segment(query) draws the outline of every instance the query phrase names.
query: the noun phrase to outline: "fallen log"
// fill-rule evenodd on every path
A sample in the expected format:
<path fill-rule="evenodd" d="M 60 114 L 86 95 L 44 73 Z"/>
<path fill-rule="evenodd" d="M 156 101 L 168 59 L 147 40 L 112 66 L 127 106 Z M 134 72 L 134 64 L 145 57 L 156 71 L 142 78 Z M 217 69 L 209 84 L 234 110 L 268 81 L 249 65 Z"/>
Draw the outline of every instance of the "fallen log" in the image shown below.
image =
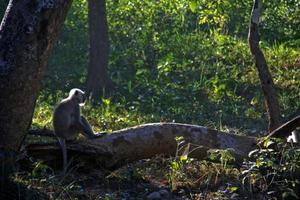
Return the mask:
<path fill-rule="evenodd" d="M 226 149 L 230 148 L 237 159 L 241 159 L 247 157 L 248 153 L 256 147 L 257 138 L 253 137 L 231 134 L 222 132 L 201 126 L 175 123 L 152 123 L 138 126 L 117 131 L 92 140 L 87 139 L 69 142 L 67 144 L 68 154 L 92 161 L 99 164 L 103 167 L 113 169 L 138 160 L 152 157 L 159 154 L 169 155 L 174 156 L 176 152 L 177 146 L 176 137 L 182 136 L 186 143 L 190 143 L 189 156 L 199 159 L 204 159 L 207 155 L 207 151 L 211 149 Z M 29 144 L 27 147 L 28 154 L 38 158 L 46 159 L 62 159 L 60 149 L 57 144 Z"/>

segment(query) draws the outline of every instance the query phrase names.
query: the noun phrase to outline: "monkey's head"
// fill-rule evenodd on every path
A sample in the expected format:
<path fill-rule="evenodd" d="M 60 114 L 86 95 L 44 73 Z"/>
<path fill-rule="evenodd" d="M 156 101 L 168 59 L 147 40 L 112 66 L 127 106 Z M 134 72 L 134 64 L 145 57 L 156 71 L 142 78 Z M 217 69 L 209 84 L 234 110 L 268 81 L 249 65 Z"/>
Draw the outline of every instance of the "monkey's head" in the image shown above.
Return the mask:
<path fill-rule="evenodd" d="M 69 97 L 68 98 L 76 101 L 80 106 L 84 106 L 85 101 L 86 99 L 85 94 L 86 93 L 81 90 L 77 88 L 72 88 L 74 89 L 71 89 L 69 93 Z"/>

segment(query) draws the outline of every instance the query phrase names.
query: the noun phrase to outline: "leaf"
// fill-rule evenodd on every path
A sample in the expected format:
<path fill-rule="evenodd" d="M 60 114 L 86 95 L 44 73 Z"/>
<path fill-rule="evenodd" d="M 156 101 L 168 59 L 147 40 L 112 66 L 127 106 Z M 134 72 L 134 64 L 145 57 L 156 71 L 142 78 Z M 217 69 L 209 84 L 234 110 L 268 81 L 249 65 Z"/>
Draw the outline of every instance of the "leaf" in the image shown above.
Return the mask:
<path fill-rule="evenodd" d="M 275 167 L 273 165 L 275 164 L 270 160 L 268 158 L 266 163 L 268 168 L 269 167 Z"/>
<path fill-rule="evenodd" d="M 147 72 L 147 70 L 145 69 L 138 69 L 136 73 L 137 77 L 139 75 L 146 74 Z"/>
<path fill-rule="evenodd" d="M 259 153 L 259 149 L 254 149 L 256 150 L 253 150 L 248 153 L 248 157 L 250 157 L 250 158 L 256 154 L 258 151 Z"/>
<path fill-rule="evenodd" d="M 184 137 L 182 136 L 176 136 L 175 138 L 176 142 L 179 142 L 184 140 Z"/>
<path fill-rule="evenodd" d="M 174 170 L 178 170 L 179 168 L 180 167 L 178 162 L 176 161 L 172 161 L 171 164 L 171 168 Z"/>
<path fill-rule="evenodd" d="M 263 162 L 261 160 L 257 160 L 256 163 L 256 167 L 259 168 L 263 165 Z"/>
<path fill-rule="evenodd" d="M 282 199 L 293 199 L 290 197 L 294 197 L 295 199 L 299 199 L 299 198 L 296 193 L 292 190 L 290 188 L 290 191 L 284 192 L 282 195 Z"/>
<path fill-rule="evenodd" d="M 237 191 L 238 189 L 238 187 L 232 186 L 234 187 L 230 187 L 229 189 L 231 193 L 233 193 Z"/>
<path fill-rule="evenodd" d="M 180 156 L 180 161 L 186 161 L 188 157 L 187 155 L 184 155 Z"/>
<path fill-rule="evenodd" d="M 189 3 L 189 7 L 192 12 L 195 13 L 197 6 L 197 2 L 195 1 L 190 1 Z"/>
<path fill-rule="evenodd" d="M 180 157 L 179 156 L 180 161 L 186 161 L 188 159 L 188 155 L 190 151 L 190 143 L 188 143 L 185 148 L 184 151 Z"/>
<path fill-rule="evenodd" d="M 275 143 L 271 140 L 269 139 L 267 140 L 262 144 L 267 148 L 271 145 Z"/>
<path fill-rule="evenodd" d="M 254 106 L 258 104 L 258 99 L 255 97 L 253 97 L 250 103 L 253 107 Z"/>
<path fill-rule="evenodd" d="M 110 104 L 110 99 L 106 98 L 108 99 L 102 99 L 103 102 L 105 106 L 109 106 Z"/>

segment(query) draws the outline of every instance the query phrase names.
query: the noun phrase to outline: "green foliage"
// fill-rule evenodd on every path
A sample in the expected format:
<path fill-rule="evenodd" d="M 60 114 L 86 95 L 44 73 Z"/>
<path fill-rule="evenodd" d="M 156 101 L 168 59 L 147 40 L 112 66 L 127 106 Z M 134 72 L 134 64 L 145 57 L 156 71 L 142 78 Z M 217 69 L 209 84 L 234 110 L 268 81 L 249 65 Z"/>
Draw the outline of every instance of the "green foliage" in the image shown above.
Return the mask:
<path fill-rule="evenodd" d="M 208 30 L 214 29 L 220 32 L 241 36 L 246 36 L 248 29 L 251 9 L 254 1 L 240 1 L 238 2 L 234 0 L 217 0 L 209 1 L 201 0 L 193 1 L 195 0 L 189 2 L 189 7 L 193 13 L 197 15 L 200 28 Z M 300 8 L 298 0 L 274 0 L 272 1 L 264 1 L 263 14 L 261 18 L 261 31 L 263 39 L 271 41 L 286 41 L 290 39 L 299 38 L 300 32 L 298 28 L 300 24 L 299 13 L 300 15 Z M 282 27 L 279 25 L 285 25 Z"/>
<path fill-rule="evenodd" d="M 66 20 L 61 34 L 58 41 L 55 46 L 54 53 L 53 53 L 48 65 L 49 65 L 47 75 L 46 73 L 46 78 L 43 82 L 46 90 L 53 94 L 53 91 L 61 90 L 66 91 L 71 88 L 78 87 L 84 82 L 87 71 L 88 61 L 89 45 L 88 32 L 87 9 L 87 1 L 83 0 L 77 0 L 72 2 L 72 6 L 69 12 Z"/>
<path fill-rule="evenodd" d="M 190 144 L 186 144 L 183 137 L 181 136 L 182 137 L 177 137 L 175 138 L 177 143 L 176 151 L 176 155 L 175 156 L 170 162 L 170 171 L 168 175 L 169 182 L 171 186 L 171 188 L 174 192 L 177 188 L 177 185 L 179 181 L 184 181 L 187 179 L 186 174 L 185 172 L 184 174 L 184 166 L 193 160 L 187 156 L 190 152 Z"/>
<path fill-rule="evenodd" d="M 258 131 L 266 128 L 266 118 L 262 95 L 254 63 L 245 38 L 248 28 L 248 19 L 252 5 L 252 1 L 234 2 L 230 0 L 222 1 L 179 0 L 173 1 L 168 0 L 158 1 L 116 1 L 108 0 L 107 5 L 107 10 L 111 45 L 109 69 L 110 75 L 118 88 L 109 100 L 109 106 L 105 105 L 105 100 L 94 110 L 88 107 L 84 111 L 97 130 L 114 130 L 128 126 L 146 122 L 161 121 L 172 121 L 205 125 L 220 128 L 228 127 L 241 130 L 255 129 Z M 82 0 L 74 1 L 59 40 L 49 64 L 49 69 L 44 82 L 44 86 L 37 104 L 34 120 L 34 125 L 51 127 L 51 113 L 55 104 L 65 97 L 71 87 L 81 87 L 85 82 L 88 60 L 87 3 Z M 298 111 L 300 107 L 299 95 L 300 81 L 296 78 L 300 76 L 299 66 L 299 44 L 296 35 L 292 36 L 293 40 L 283 35 L 276 35 L 276 39 L 281 37 L 283 42 L 269 43 L 263 40 L 261 44 L 279 90 L 279 99 L 285 116 Z M 265 5 L 264 16 L 275 15 L 272 9 L 278 5 L 289 11 L 288 16 L 293 16 L 293 20 L 287 23 L 296 23 L 298 8 L 292 7 L 292 3 L 280 1 Z M 298 30 L 296 26 L 273 23 L 273 25 L 268 24 L 268 31 L 264 31 L 266 20 L 263 16 L 261 31 L 262 36 L 271 40 L 268 34 L 279 29 L 275 25 L 281 28 L 287 28 L 296 34 Z M 274 20 L 283 16 L 274 16 Z"/>
<path fill-rule="evenodd" d="M 31 174 L 34 178 L 40 177 L 41 178 L 47 176 L 52 173 L 52 175 L 54 174 L 53 170 L 48 166 L 41 161 L 39 161 L 34 163 L 34 167 Z"/>
<path fill-rule="evenodd" d="M 222 184 L 237 177 L 238 170 L 227 164 L 234 162 L 235 159 L 230 150 L 211 150 L 209 153 L 209 159 L 215 161 L 215 163 L 204 161 L 198 162 L 194 162 L 194 159 L 190 158 L 188 155 L 200 147 L 195 147 L 191 148 L 191 144 L 185 142 L 183 136 L 180 137 L 176 137 L 177 146 L 175 156 L 170 159 L 168 178 L 170 186 L 172 191 L 176 191 L 183 183 L 187 184 L 190 183 L 190 179 L 200 176 L 199 180 L 203 181 L 202 185 L 217 185 Z M 238 188 L 232 185 L 227 188 L 231 193 L 235 193 Z"/>
<path fill-rule="evenodd" d="M 222 167 L 225 169 L 227 168 L 227 164 L 230 163 L 234 162 L 235 160 L 235 158 L 230 149 L 226 149 L 224 150 L 213 150 L 209 151 L 209 159 L 213 161 L 220 161 Z"/>
<path fill-rule="evenodd" d="M 263 144 L 261 148 L 253 150 L 249 154 L 250 161 L 245 162 L 245 169 L 242 173 L 244 178 L 243 177 L 243 182 L 245 186 L 250 188 L 250 191 L 254 193 L 258 192 L 263 193 L 267 198 L 292 199 L 299 199 L 300 183 L 299 184 L 300 170 L 300 150 L 299 146 L 293 146 L 293 144 L 287 143 L 279 140 L 267 139 Z"/>
<path fill-rule="evenodd" d="M 287 40 L 299 38 L 300 34 L 300 30 L 294 27 L 300 27 L 300 17 L 296 17 L 300 15 L 300 5 L 299 1 L 295 0 L 278 0 L 274 1 L 264 1 L 264 12 L 262 24 L 263 33 L 263 37 L 271 41 L 287 41 Z"/>

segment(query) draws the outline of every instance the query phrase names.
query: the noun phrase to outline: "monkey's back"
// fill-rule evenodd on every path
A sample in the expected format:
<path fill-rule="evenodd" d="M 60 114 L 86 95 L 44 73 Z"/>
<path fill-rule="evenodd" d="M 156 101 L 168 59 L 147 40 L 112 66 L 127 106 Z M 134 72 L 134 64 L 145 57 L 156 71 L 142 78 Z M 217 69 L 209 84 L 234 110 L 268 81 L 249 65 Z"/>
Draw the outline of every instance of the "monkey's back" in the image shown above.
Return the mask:
<path fill-rule="evenodd" d="M 75 107 L 76 105 L 71 101 L 63 101 L 55 108 L 53 116 L 53 122 L 54 132 L 56 135 L 57 136 L 66 139 L 74 139 L 75 136 L 76 138 L 77 132 L 77 131 L 72 128 L 72 121 L 74 113 Z"/>

